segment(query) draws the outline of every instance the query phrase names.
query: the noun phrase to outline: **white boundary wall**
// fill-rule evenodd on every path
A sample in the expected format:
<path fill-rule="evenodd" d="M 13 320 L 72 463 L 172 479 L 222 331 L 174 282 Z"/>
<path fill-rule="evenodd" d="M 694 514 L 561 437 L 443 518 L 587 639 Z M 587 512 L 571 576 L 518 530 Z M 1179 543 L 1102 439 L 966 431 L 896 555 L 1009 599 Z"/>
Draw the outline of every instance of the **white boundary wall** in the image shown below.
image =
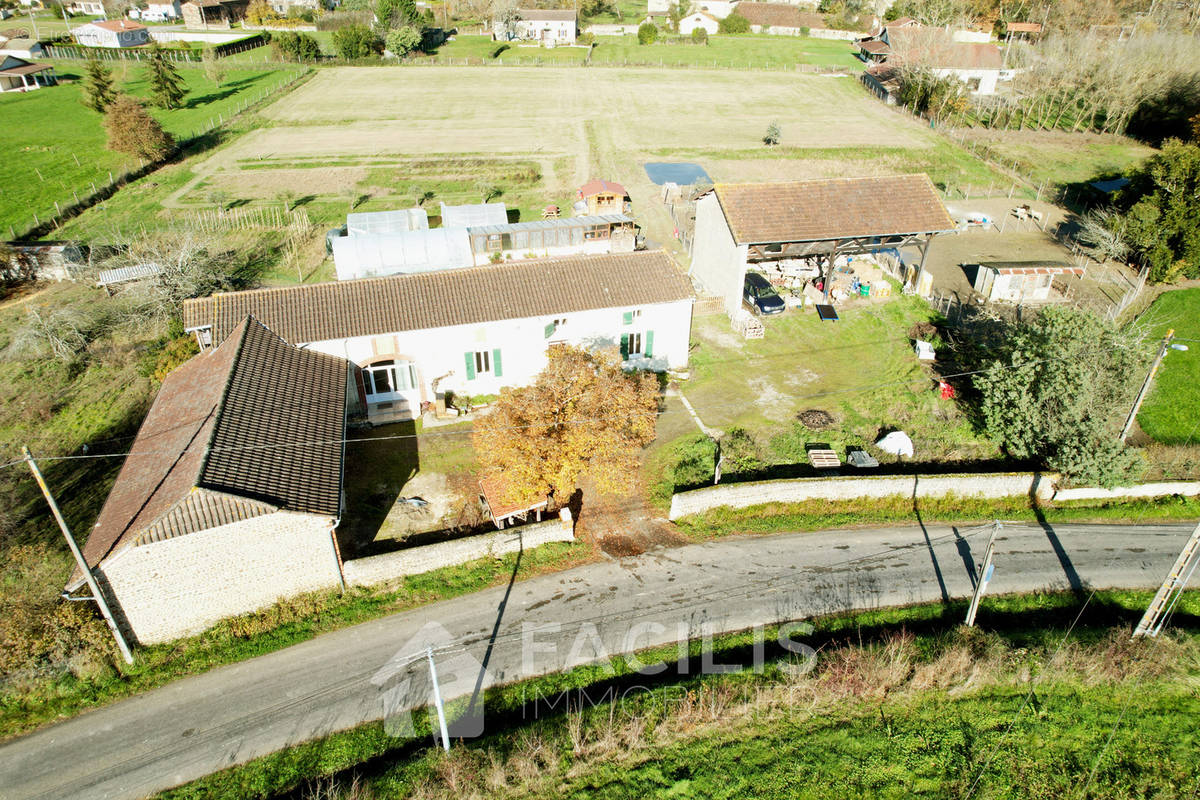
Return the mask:
<path fill-rule="evenodd" d="M 893 497 L 943 497 L 947 496 L 995 498 L 1036 495 L 1039 499 L 1060 501 L 1179 495 L 1200 495 L 1200 482 L 1162 482 L 1110 489 L 1092 488 L 1057 489 L 1055 484 L 1059 476 L 1051 473 L 992 473 L 986 474 L 814 478 L 725 484 L 673 495 L 669 518 L 674 520 L 720 507 L 741 508 L 772 503 L 793 503 L 816 499 L 827 500 L 846 500 Z"/>
<path fill-rule="evenodd" d="M 564 509 L 558 519 L 440 543 L 415 547 L 381 555 L 345 561 L 343 571 L 347 585 L 366 586 L 487 557 L 496 557 L 548 543 L 574 541 L 573 524 L 569 510 Z"/>

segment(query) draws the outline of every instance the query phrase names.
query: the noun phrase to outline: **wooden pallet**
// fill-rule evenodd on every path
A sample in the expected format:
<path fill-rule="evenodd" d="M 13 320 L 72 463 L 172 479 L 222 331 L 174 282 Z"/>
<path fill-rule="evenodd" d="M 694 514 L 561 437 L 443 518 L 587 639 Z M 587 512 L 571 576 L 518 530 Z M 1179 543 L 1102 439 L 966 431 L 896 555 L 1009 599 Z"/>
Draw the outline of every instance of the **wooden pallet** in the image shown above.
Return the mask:
<path fill-rule="evenodd" d="M 840 459 L 836 451 L 827 449 L 812 449 L 807 452 L 811 464 L 814 468 L 821 469 L 835 469 L 840 467 L 841 463 Z"/>

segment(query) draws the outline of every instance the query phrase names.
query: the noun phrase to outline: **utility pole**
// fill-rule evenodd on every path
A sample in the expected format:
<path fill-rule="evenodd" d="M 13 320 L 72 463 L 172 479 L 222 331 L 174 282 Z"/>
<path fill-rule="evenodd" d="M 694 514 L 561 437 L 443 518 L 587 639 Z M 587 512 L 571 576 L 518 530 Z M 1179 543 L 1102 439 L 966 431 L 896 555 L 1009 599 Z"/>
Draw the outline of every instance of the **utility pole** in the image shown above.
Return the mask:
<path fill-rule="evenodd" d="M 1161 344 L 1158 352 L 1136 398 L 1119 436 L 1120 441 L 1124 443 L 1131 428 L 1142 403 L 1159 368 L 1169 349 L 1187 351 L 1187 345 L 1173 345 L 1174 329 L 1169 329 Z"/>
<path fill-rule="evenodd" d="M 443 749 L 449 753 L 450 746 L 443 702 L 440 692 L 435 663 L 433 655 L 433 648 L 430 644 L 427 649 L 427 655 L 430 668 L 433 691 L 439 724 Z"/>
<path fill-rule="evenodd" d="M 39 468 L 26 445 L 22 449 L 24 459 L 28 465 L 46 500 L 92 593 L 91 599 L 96 601 L 126 663 L 131 665 L 134 660 L 130 649 L 123 636 L 99 587 L 92 570 L 87 564 L 54 498 L 51 493 Z"/>
<path fill-rule="evenodd" d="M 1198 523 L 1138 625 L 1133 634 L 1134 639 L 1146 636 L 1155 637 L 1159 634 L 1165 621 L 1164 617 L 1170 614 L 1200 561 L 1200 523 Z"/>
<path fill-rule="evenodd" d="M 40 39 L 36 23 L 36 19 L 34 15 L 34 11 L 32 2 L 29 7 L 29 13 L 31 25 L 33 32 L 33 37 L 35 41 Z"/>
<path fill-rule="evenodd" d="M 1001 522 L 997 520 L 993 522 L 992 529 L 979 575 L 976 581 L 974 593 L 966 617 L 965 624 L 969 627 L 973 627 L 981 598 L 994 573 L 993 557 L 995 541 L 1002 527 Z"/>

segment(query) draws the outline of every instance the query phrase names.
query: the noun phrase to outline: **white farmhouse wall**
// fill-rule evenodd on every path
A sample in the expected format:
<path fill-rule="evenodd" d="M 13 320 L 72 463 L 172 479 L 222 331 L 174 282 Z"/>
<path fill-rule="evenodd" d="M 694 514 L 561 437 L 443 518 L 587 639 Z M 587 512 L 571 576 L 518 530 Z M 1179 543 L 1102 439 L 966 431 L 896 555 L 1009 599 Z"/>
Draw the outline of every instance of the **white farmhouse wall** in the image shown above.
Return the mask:
<path fill-rule="evenodd" d="M 973 31 L 960 29 L 952 32 L 952 39 L 954 42 L 967 43 L 989 43 L 991 40 L 991 33 L 986 31 Z"/>
<path fill-rule="evenodd" d="M 672 0 L 648 0 L 648 13 L 667 13 L 672 2 Z"/>
<path fill-rule="evenodd" d="M 178 31 L 170 30 L 151 29 L 149 33 L 151 39 L 163 43 L 182 41 L 191 42 L 202 42 L 216 45 L 230 42 L 245 38 L 248 34 L 241 32 Z"/>
<path fill-rule="evenodd" d="M 692 4 L 693 10 L 705 12 L 719 19 L 723 19 L 729 16 L 735 10 L 738 0 L 698 0 Z"/>
<path fill-rule="evenodd" d="M 337 587 L 341 581 L 332 538 L 333 520 L 324 516 L 289 512 L 277 513 L 144 545 L 127 547 L 104 561 L 99 571 L 135 638 L 142 643 L 160 642 L 199 632 L 223 618 L 250 612 L 295 594 Z"/>
<path fill-rule="evenodd" d="M 440 543 L 409 548 L 386 554 L 347 561 L 344 568 L 347 585 L 364 586 L 374 584 L 488 557 L 500 557 L 505 554 L 528 550 L 547 543 L 574 541 L 572 521 L 568 511 L 563 518 Z"/>
<path fill-rule="evenodd" d="M 679 22 L 679 33 L 682 35 L 689 35 L 696 29 L 704 29 L 709 35 L 714 35 L 718 32 L 719 24 L 717 20 L 705 14 L 696 13 L 684 18 Z"/>
<path fill-rule="evenodd" d="M 686 367 L 691 324 L 692 300 L 624 308 L 612 308 L 404 332 L 394 334 L 305 343 L 308 348 L 344 358 L 362 367 L 384 358 L 416 364 L 418 386 L 395 399 L 402 400 L 415 415 L 422 401 L 434 401 L 432 382 L 440 377 L 439 390 L 451 390 L 472 395 L 497 394 L 503 387 L 528 385 L 546 367 L 548 346 L 555 343 L 566 343 L 594 348 L 619 346 L 623 334 L 641 333 L 647 342 L 649 333 L 654 333 L 650 358 L 629 358 L 628 366 L 659 371 Z M 476 352 L 487 352 L 491 370 L 470 378 L 466 368 L 467 356 Z M 547 337 L 547 330 L 557 319 L 566 321 Z M 634 314 L 633 322 L 625 324 L 626 314 Z M 500 375 L 496 374 L 497 351 Z"/>
<path fill-rule="evenodd" d="M 724 301 L 726 313 L 732 314 L 741 307 L 743 287 L 745 277 L 748 246 L 735 243 L 715 193 L 710 193 L 697 201 L 697 212 L 690 274 L 696 278 L 708 292 L 721 297 Z"/>
<path fill-rule="evenodd" d="M 534 40 L 554 44 L 574 44 L 576 40 L 576 22 L 572 20 L 518 20 L 516 24 L 516 38 L 522 40 Z"/>
<path fill-rule="evenodd" d="M 966 84 L 973 79 L 979 79 L 979 87 L 969 92 L 974 95 L 991 95 L 996 93 L 997 84 L 1001 70 L 993 69 L 951 69 L 947 68 L 934 70 L 935 74 L 940 77 L 954 77 Z"/>

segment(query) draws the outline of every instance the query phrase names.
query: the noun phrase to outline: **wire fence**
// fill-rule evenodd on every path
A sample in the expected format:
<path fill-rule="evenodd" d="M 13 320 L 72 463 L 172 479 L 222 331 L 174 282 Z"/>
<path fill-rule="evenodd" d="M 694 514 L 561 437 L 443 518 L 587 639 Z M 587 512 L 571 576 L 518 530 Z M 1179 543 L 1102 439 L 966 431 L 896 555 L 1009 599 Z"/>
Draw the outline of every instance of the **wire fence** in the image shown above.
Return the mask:
<path fill-rule="evenodd" d="M 277 83 L 248 96 L 227 112 L 221 112 L 187 134 L 178 137 L 174 151 L 163 159 L 156 161 L 137 160 L 137 164 L 115 172 L 109 169 L 107 176 L 76 187 L 62 187 L 73 196 L 68 200 L 64 195 L 62 201 L 51 201 L 54 208 L 52 214 L 48 209 L 40 214 L 35 210 L 31 211 L 31 223 L 22 230 L 10 223 L 8 230 L 10 240 L 17 241 L 40 237 L 51 232 L 64 222 L 112 196 L 122 186 L 151 172 L 191 145 L 225 125 L 249 109 L 287 90 L 310 72 L 304 68 L 287 74 Z M 29 178 L 44 183 L 51 182 L 39 169 L 35 168 Z M 77 167 L 81 164 L 79 154 L 71 153 Z"/>

